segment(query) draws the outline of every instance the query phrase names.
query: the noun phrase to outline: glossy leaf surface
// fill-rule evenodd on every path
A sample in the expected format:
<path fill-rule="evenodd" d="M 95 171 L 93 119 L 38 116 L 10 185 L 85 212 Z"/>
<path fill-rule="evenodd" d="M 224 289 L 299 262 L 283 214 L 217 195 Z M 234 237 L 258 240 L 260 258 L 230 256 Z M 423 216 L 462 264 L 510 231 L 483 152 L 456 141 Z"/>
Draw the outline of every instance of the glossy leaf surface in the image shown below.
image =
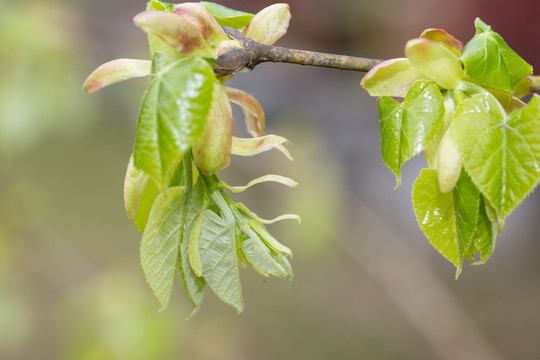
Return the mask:
<path fill-rule="evenodd" d="M 457 185 L 452 192 L 444 194 L 440 192 L 438 183 L 436 170 L 430 169 L 424 169 L 413 185 L 412 196 L 414 210 L 418 224 L 434 248 L 457 268 L 457 277 L 461 271 L 463 261 L 472 244 L 476 229 L 480 197 L 480 194 L 464 171 Z"/>
<path fill-rule="evenodd" d="M 243 29 L 250 21 L 253 18 L 254 14 L 249 13 L 236 10 L 228 8 L 222 5 L 210 2 L 200 2 L 212 15 L 221 26 L 225 26 L 237 29 Z"/>
<path fill-rule="evenodd" d="M 506 92 L 513 93 L 516 86 L 523 79 L 532 74 L 532 67 L 508 46 L 501 36 L 495 32 L 486 24 L 477 18 L 475 22 L 476 28 L 476 34 L 466 46 L 462 54 L 461 59 L 464 64 L 466 72 L 470 79 L 477 83 L 499 89 Z"/>
<path fill-rule="evenodd" d="M 155 71 L 142 102 L 137 129 L 135 142 L 134 161 L 136 167 L 144 171 L 162 187 L 166 186 L 183 153 L 200 137 L 205 126 L 211 102 L 215 79 L 212 69 L 206 61 L 198 58 L 187 58 Z M 154 58 L 154 62 L 163 61 L 162 55 L 158 52 Z"/>
<path fill-rule="evenodd" d="M 528 105 L 507 116 L 501 106 L 494 97 L 488 94 L 478 94 L 464 101 L 458 108 L 454 117 L 453 134 L 465 168 L 476 185 L 487 199 L 494 207 L 500 220 L 504 219 L 534 188 L 540 180 L 540 135 L 538 131 L 540 127 L 540 98 L 537 94 L 531 99 Z"/>
<path fill-rule="evenodd" d="M 403 103 L 398 102 L 388 97 L 382 97 L 378 99 L 381 135 L 381 147 L 383 159 L 388 168 L 396 175 L 398 188 L 400 184 L 401 172 L 401 165 L 426 148 L 434 138 L 441 123 L 444 112 L 444 105 L 441 93 L 433 82 L 427 81 L 418 81 L 410 89 Z"/>

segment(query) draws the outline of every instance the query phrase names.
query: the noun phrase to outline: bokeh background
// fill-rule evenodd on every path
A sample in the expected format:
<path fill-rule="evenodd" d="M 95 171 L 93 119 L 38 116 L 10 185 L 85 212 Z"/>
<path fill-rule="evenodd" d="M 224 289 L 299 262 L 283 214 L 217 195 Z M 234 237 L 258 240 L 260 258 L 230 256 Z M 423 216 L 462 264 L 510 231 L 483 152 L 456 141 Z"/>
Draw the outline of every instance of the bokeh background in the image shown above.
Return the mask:
<path fill-rule="evenodd" d="M 410 187 L 425 162 L 421 156 L 404 167 L 402 187 L 394 191 L 395 179 L 380 158 L 376 102 L 358 85 L 363 74 L 280 64 L 262 64 L 251 73 L 238 74 L 230 83 L 255 95 L 266 110 L 268 131 L 291 139 L 294 163 L 274 152 L 251 158 L 236 158 L 221 176 L 230 183 L 239 185 L 266 173 L 280 173 L 301 182 L 295 190 L 263 184 L 235 197 L 266 218 L 288 211 L 302 215 L 302 226 L 285 222 L 270 226 L 276 237 L 293 249 L 294 282 L 262 278 L 249 269 L 241 271 L 246 308 L 241 318 L 207 291 L 202 310 L 193 320 L 185 321 L 191 310 L 178 284 L 168 309 L 161 312 L 145 284 L 138 261 L 139 234 L 123 212 L 122 190 L 125 168 L 132 149 L 138 106 L 147 81 L 139 78 L 86 96 L 80 88 L 84 79 L 99 64 L 118 57 L 148 58 L 145 35 L 130 20 L 146 6 L 143 0 L 0 1 L 0 359 L 235 359 L 540 359 L 540 193 L 532 194 L 508 220 L 491 261 L 480 267 L 467 266 L 457 282 L 453 267 L 433 250 L 416 225 L 410 201 Z M 403 56 L 404 43 L 429 27 L 443 28 L 466 42 L 474 35 L 473 19 L 479 15 L 536 69 L 540 69 L 539 0 L 353 0 L 290 0 L 293 18 L 287 34 L 278 45 L 384 59 Z M 272 3 L 266 0 L 223 0 L 222 4 L 253 13 Z M 235 132 L 244 135 L 239 109 Z"/>

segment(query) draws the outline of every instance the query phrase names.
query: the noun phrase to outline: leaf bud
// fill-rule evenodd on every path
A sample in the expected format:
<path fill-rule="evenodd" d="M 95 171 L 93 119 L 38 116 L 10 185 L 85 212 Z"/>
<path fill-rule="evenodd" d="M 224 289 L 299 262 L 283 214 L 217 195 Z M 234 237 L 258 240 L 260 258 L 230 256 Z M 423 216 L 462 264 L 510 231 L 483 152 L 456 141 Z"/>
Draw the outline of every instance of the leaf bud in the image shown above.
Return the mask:
<path fill-rule="evenodd" d="M 449 129 L 441 141 L 438 153 L 437 166 L 438 182 L 441 193 L 447 193 L 453 190 L 460 176 L 462 168 L 462 165 L 458 151 L 450 130 Z"/>
<path fill-rule="evenodd" d="M 233 74 L 245 68 L 250 60 L 250 56 L 242 46 L 235 40 L 226 40 L 219 43 L 214 50 L 214 58 L 218 66 L 213 70 L 217 73 L 227 75 Z"/>
<path fill-rule="evenodd" d="M 254 16 L 246 27 L 243 32 L 245 36 L 263 44 L 272 45 L 286 33 L 291 17 L 288 4 L 279 3 L 268 6 L 259 12 Z"/>
<path fill-rule="evenodd" d="M 232 131 L 233 127 L 231 106 L 224 86 L 222 82 L 216 82 L 214 88 L 213 99 L 203 134 L 193 147 L 193 151 L 194 161 L 198 168 L 206 175 L 211 175 L 221 170 L 229 165 L 230 161 L 232 141 Z"/>

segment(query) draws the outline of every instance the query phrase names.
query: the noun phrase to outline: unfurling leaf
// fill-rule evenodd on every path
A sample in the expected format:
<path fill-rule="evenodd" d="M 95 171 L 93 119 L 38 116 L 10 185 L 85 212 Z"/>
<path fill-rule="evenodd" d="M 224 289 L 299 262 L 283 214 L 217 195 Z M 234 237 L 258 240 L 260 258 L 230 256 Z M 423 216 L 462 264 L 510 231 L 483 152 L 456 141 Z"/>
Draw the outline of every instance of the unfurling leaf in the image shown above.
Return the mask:
<path fill-rule="evenodd" d="M 212 175 L 225 168 L 230 164 L 232 141 L 233 123 L 231 106 L 223 82 L 217 81 L 214 84 L 213 97 L 206 123 L 203 133 L 193 146 L 193 153 L 194 161 L 198 168 L 206 175 Z"/>
<path fill-rule="evenodd" d="M 464 101 L 457 109 L 452 127 L 452 133 L 457 145 L 465 169 L 482 193 L 497 212 L 498 219 L 502 222 L 507 215 L 533 190 L 540 180 L 540 138 L 537 133 L 540 128 L 540 97 L 535 94 L 526 107 L 513 112 L 508 117 L 504 110 L 494 97 L 489 94 L 478 94 Z"/>
<path fill-rule="evenodd" d="M 287 247 L 282 244 L 273 237 L 266 229 L 261 223 L 254 219 L 249 221 L 249 225 L 263 240 L 270 249 L 277 253 L 282 253 L 292 257 L 292 251 Z M 247 215 L 249 219 L 252 216 Z"/>
<path fill-rule="evenodd" d="M 179 250 L 183 220 L 184 187 L 173 187 L 162 193 L 157 197 L 152 208 L 141 242 L 140 253 L 141 266 L 146 279 L 147 284 L 151 288 L 154 295 L 161 305 L 163 309 L 167 307 L 172 289 L 175 269 L 179 254 Z"/>
<path fill-rule="evenodd" d="M 198 310 L 202 303 L 206 283 L 202 275 L 202 267 L 199 254 L 199 240 L 204 212 L 209 203 L 206 191 L 206 186 L 200 177 L 196 184 L 193 188 L 186 203 L 187 210 L 184 224 L 180 255 L 181 262 L 178 267 L 181 272 L 181 279 L 186 295 L 191 302 L 194 308 L 193 312 L 190 317 L 194 315 Z"/>
<path fill-rule="evenodd" d="M 467 74 L 474 82 L 501 90 L 509 93 L 513 93 L 517 84 L 532 73 L 532 67 L 508 46 L 501 36 L 495 32 L 486 24 L 477 17 L 475 24 L 477 29 L 476 34 L 465 47 L 461 56 Z"/>
<path fill-rule="evenodd" d="M 211 210 L 205 210 L 200 233 L 199 244 L 200 257 L 202 266 L 202 273 L 208 285 L 219 298 L 226 303 L 232 306 L 240 313 L 243 311 L 243 303 L 236 250 L 235 235 L 235 223 L 225 219 L 219 216 Z"/>
<path fill-rule="evenodd" d="M 133 219 L 136 213 L 143 193 L 148 181 L 149 176 L 142 171 L 136 168 L 133 163 L 133 156 L 131 156 L 129 161 L 124 183 L 124 199 L 125 207 L 128 218 Z"/>
<path fill-rule="evenodd" d="M 268 6 L 256 14 L 251 20 L 242 33 L 247 37 L 250 38 L 262 44 L 272 45 L 286 33 L 291 17 L 288 4 L 280 3 Z"/>
<path fill-rule="evenodd" d="M 202 133 L 205 125 L 212 100 L 215 78 L 211 67 L 207 62 L 199 58 L 185 58 L 154 72 L 151 81 L 143 99 L 140 112 L 135 141 L 134 160 L 135 166 L 148 174 L 162 189 L 166 187 L 184 152 L 198 140 Z M 158 51 L 154 57 L 154 62 L 163 61 L 163 56 Z"/>
<path fill-rule="evenodd" d="M 243 91 L 235 88 L 227 87 L 226 89 L 230 101 L 239 105 L 242 109 L 244 113 L 247 131 L 251 136 L 256 137 L 262 136 L 264 134 L 265 126 L 265 115 L 261 105 L 254 97 Z"/>
<path fill-rule="evenodd" d="M 137 77 L 141 77 L 150 75 L 151 67 L 151 61 L 147 60 L 125 59 L 116 59 L 101 65 L 88 76 L 83 85 L 83 90 L 87 93 L 93 93 L 107 86 L 126 80 Z"/>
<path fill-rule="evenodd" d="M 395 58 L 397 59 L 386 60 L 372 68 L 362 79 L 361 86 L 372 96 L 405 97 L 411 86 L 418 80 L 424 79 L 424 77 L 411 63 L 407 58 Z"/>
<path fill-rule="evenodd" d="M 465 172 L 463 172 L 455 188 L 451 192 L 444 194 L 440 192 L 437 177 L 437 172 L 432 169 L 424 169 L 413 185 L 412 196 L 414 210 L 418 224 L 434 248 L 457 268 L 456 278 L 461 273 L 463 260 L 474 242 L 479 208 L 480 194 Z"/>
<path fill-rule="evenodd" d="M 149 34 L 156 36 L 171 46 L 184 55 L 203 56 L 212 57 L 213 49 L 204 38 L 199 30 L 192 22 L 182 18 L 176 14 L 163 11 L 151 10 L 137 14 L 133 20 L 135 24 Z"/>
<path fill-rule="evenodd" d="M 293 275 L 285 268 L 275 258 L 281 255 L 271 251 L 261 239 L 258 234 L 253 231 L 249 226 L 243 226 L 240 231 L 241 231 L 240 239 L 239 241 L 241 250 L 247 262 L 258 272 L 262 275 L 265 276 L 287 277 Z"/>
<path fill-rule="evenodd" d="M 275 148 L 284 154 L 289 160 L 293 160 L 290 154 L 283 144 L 288 142 L 288 140 L 280 136 L 272 135 L 261 136 L 263 137 L 251 138 L 241 138 L 233 137 L 232 146 L 232 154 L 242 156 L 252 156 Z"/>
<path fill-rule="evenodd" d="M 400 187 L 401 173 L 401 165 L 423 150 L 430 144 L 439 129 L 444 113 L 444 107 L 442 95 L 435 84 L 430 81 L 418 81 L 410 89 L 403 103 L 398 102 L 388 97 L 382 97 L 378 99 L 380 123 L 382 157 L 388 168 L 396 175 L 397 183 L 396 187 Z"/>
<path fill-rule="evenodd" d="M 228 8 L 219 4 L 214 3 L 210 2 L 200 2 L 212 15 L 221 26 L 229 27 L 240 30 L 244 28 L 250 21 L 254 15 L 250 13 L 240 11 Z"/>
<path fill-rule="evenodd" d="M 480 204 L 475 233 L 473 239 L 474 241 L 466 255 L 467 259 L 474 260 L 475 253 L 480 253 L 480 260 L 475 261 L 472 265 L 479 265 L 485 263 L 491 256 L 494 250 L 496 239 L 498 233 L 499 225 L 495 219 L 490 219 L 488 212 L 490 207 L 488 204 L 485 204 L 485 200 L 483 196 L 480 196 Z"/>
<path fill-rule="evenodd" d="M 407 43 L 405 51 L 407 57 L 418 71 L 426 78 L 434 81 L 443 88 L 450 89 L 454 89 L 459 83 L 463 79 L 464 73 L 457 55 L 446 47 L 434 41 L 426 39 L 413 39 Z"/>

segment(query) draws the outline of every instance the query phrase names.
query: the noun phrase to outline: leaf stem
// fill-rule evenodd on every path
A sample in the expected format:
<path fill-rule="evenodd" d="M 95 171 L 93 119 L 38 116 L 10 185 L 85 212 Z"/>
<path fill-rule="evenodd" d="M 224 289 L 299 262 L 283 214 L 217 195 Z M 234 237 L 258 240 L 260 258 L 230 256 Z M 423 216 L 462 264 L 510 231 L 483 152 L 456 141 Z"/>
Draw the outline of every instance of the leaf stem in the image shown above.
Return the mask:
<path fill-rule="evenodd" d="M 246 37 L 242 33 L 235 29 L 223 27 L 224 31 L 231 37 L 239 41 L 242 45 L 245 51 L 241 53 L 236 49 L 221 54 L 216 61 L 219 66 L 213 69 L 217 74 L 225 76 L 233 74 L 245 68 L 251 70 L 257 65 L 264 62 L 277 62 L 322 67 L 326 67 L 347 70 L 366 72 L 384 60 L 348 56 L 285 48 L 262 44 Z"/>

